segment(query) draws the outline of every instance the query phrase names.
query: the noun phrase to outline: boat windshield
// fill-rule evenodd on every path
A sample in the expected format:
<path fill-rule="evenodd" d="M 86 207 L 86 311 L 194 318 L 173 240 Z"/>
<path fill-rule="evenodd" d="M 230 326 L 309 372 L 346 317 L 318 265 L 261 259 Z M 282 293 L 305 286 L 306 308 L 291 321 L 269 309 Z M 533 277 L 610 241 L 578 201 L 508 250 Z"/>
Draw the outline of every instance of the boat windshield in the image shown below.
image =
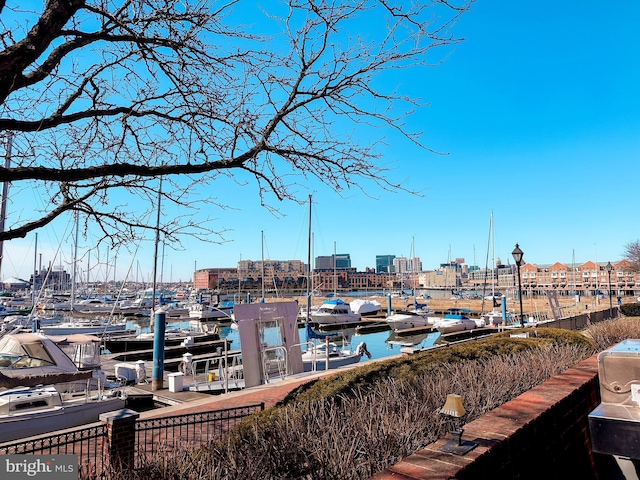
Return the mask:
<path fill-rule="evenodd" d="M 11 366 L 12 365 L 22 357 L 18 356 L 4 354 L 0 354 L 0 369 L 3 369 Z"/>
<path fill-rule="evenodd" d="M 45 366 L 54 365 L 53 361 L 34 357 L 24 356 L 15 356 L 11 355 L 1 354 L 0 357 L 0 369 L 8 368 L 15 369 L 37 367 L 41 367 Z"/>

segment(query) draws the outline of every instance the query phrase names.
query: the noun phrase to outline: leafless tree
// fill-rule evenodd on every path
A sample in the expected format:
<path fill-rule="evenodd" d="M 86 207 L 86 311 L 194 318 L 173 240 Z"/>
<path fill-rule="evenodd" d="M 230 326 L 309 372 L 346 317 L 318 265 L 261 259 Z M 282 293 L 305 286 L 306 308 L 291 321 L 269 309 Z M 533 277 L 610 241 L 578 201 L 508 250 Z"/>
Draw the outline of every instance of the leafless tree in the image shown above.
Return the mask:
<path fill-rule="evenodd" d="M 629 242 L 629 243 L 625 245 L 624 254 L 624 259 L 631 263 L 631 267 L 633 271 L 640 272 L 640 240 Z"/>
<path fill-rule="evenodd" d="M 0 170 L 0 181 L 11 182 L 11 190 L 34 189 L 45 193 L 48 203 L 37 211 L 21 210 L 9 197 L 7 227 L 0 234 L 0 240 L 22 237 L 68 211 L 80 211 L 85 222 L 98 225 L 104 238 L 115 244 L 133 240 L 143 229 L 156 227 L 149 220 L 161 177 L 165 181 L 161 200 L 183 206 L 184 217 L 163 219 L 162 230 L 170 241 L 179 241 L 180 232 L 207 237 L 212 231 L 193 220 L 193 212 L 203 205 L 232 206 L 232 201 L 216 196 L 216 181 L 226 178 L 242 187 L 253 184 L 263 205 L 275 211 L 279 200 L 304 201 L 307 181 L 315 176 L 339 192 L 371 182 L 384 189 L 403 189 L 387 179 L 379 148 L 390 128 L 421 147 L 419 133 L 406 130 L 404 121 L 423 101 L 397 92 L 398 86 L 386 81 L 386 74 L 401 68 L 410 72 L 439 63 L 430 50 L 459 42 L 450 29 L 473 1 L 428 0 L 419 2 L 400 0 L 286 0 L 266 3 L 259 9 L 254 2 L 202 0 L 44 0 L 38 12 L 32 2 L 0 0 L 0 129 L 4 131 L 11 163 Z M 146 198 L 147 213 L 131 207 L 132 199 Z"/>

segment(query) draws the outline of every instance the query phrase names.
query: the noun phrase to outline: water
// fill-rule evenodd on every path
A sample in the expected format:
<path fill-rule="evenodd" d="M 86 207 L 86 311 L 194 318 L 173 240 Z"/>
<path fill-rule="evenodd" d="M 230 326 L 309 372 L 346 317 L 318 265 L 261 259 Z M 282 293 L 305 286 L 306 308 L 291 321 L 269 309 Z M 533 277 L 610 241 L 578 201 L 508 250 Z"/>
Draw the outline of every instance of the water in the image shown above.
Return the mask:
<path fill-rule="evenodd" d="M 406 336 L 399 336 L 390 331 L 361 334 L 356 332 L 354 327 L 341 330 L 338 335 L 330 340 L 340 346 L 344 345 L 354 351 L 360 342 L 365 342 L 368 350 L 371 354 L 373 359 L 378 359 L 400 354 L 403 347 L 409 346 L 415 349 L 427 348 L 433 345 L 440 334 L 425 334 Z M 240 349 L 239 331 L 228 326 L 222 326 L 219 333 L 221 338 L 231 340 L 231 349 Z M 134 329 L 140 333 L 149 332 L 149 320 L 144 321 L 136 320 L 127 321 L 127 328 Z M 167 319 L 167 329 L 174 328 L 190 328 L 189 321 Z M 306 330 L 302 327 L 299 331 L 300 342 L 306 341 Z M 270 344 L 276 344 L 280 342 L 269 338 L 269 333 L 274 333 L 266 331 L 266 341 Z"/>

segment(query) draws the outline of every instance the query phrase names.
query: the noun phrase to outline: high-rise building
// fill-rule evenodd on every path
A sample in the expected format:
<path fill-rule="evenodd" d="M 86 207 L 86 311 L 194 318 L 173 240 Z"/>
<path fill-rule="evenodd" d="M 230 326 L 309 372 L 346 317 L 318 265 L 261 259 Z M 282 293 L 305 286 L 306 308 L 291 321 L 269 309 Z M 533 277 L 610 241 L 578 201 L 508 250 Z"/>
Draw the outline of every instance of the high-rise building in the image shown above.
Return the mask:
<path fill-rule="evenodd" d="M 395 259 L 395 255 L 376 255 L 376 273 L 395 273 L 393 261 Z"/>
<path fill-rule="evenodd" d="M 316 257 L 315 262 L 315 270 L 320 270 L 347 269 L 351 269 L 351 263 L 350 254 L 337 254 L 329 256 L 320 256 Z"/>

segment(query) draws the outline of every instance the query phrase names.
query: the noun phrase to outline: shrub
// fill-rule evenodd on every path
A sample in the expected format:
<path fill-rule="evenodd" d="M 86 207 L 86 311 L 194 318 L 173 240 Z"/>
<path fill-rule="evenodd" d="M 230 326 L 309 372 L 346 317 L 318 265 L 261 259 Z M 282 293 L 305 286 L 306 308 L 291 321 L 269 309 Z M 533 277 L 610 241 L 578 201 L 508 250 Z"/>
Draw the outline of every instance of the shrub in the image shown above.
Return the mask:
<path fill-rule="evenodd" d="M 290 392 L 279 405 L 285 405 L 294 402 L 332 398 L 338 400 L 352 396 L 355 391 L 365 391 L 384 379 L 393 378 L 400 380 L 410 379 L 433 370 L 443 363 L 453 363 L 497 356 L 503 356 L 538 348 L 548 343 L 575 345 L 581 345 L 595 353 L 596 347 L 594 342 L 580 333 L 562 329 L 539 328 L 526 330 L 531 336 L 527 338 L 511 338 L 512 331 L 506 331 L 481 340 L 427 350 L 421 353 L 372 363 L 325 378 L 304 384 Z"/>
<path fill-rule="evenodd" d="M 640 301 L 639 303 L 623 304 L 620 308 L 621 313 L 626 316 L 640 317 Z"/>
<path fill-rule="evenodd" d="M 597 347 L 598 351 L 604 350 L 626 339 L 633 338 L 640 338 L 640 316 L 636 317 L 626 317 L 618 319 L 614 319 L 608 320 L 594 324 L 584 331 L 585 336 L 593 340 Z"/>

